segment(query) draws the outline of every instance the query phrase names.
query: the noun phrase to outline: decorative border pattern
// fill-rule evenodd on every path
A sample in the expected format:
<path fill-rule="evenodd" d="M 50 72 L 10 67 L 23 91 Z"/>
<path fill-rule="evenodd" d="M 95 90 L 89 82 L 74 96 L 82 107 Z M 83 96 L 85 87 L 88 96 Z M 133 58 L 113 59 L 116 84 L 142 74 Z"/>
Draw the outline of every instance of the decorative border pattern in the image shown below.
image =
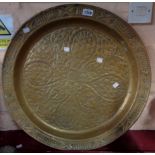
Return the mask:
<path fill-rule="evenodd" d="M 29 20 L 24 24 L 23 24 L 14 37 L 7 50 L 4 61 L 2 70 L 3 76 L 2 74 L 4 96 L 5 100 L 9 107 L 11 113 L 16 121 L 24 131 L 37 140 L 47 145 L 58 149 L 67 150 L 85 150 L 94 149 L 100 147 L 109 143 L 113 141 L 120 136 L 130 128 L 137 119 L 141 113 L 144 107 L 146 102 L 149 95 L 151 84 L 151 70 L 146 50 L 142 42 L 134 30 L 127 23 L 117 16 L 110 12 L 106 10 L 96 7 L 87 5 L 79 4 L 69 4 L 60 6 L 48 9 L 40 13 Z M 69 140 L 53 136 L 46 133 L 38 128 L 25 114 L 19 104 L 17 98 L 14 86 L 14 68 L 17 57 L 24 43 L 32 34 L 45 25 L 54 21 L 72 17 L 85 18 L 95 21 L 104 25 L 108 27 L 120 35 L 124 40 L 130 49 L 133 53 L 137 63 L 138 73 L 138 86 L 137 91 L 136 98 L 130 111 L 117 125 L 116 127 L 109 130 L 106 134 L 95 137 L 89 139 L 77 141 Z M 93 10 L 85 16 L 82 13 L 83 9 Z M 28 28 L 29 33 L 24 33 L 22 28 Z"/>

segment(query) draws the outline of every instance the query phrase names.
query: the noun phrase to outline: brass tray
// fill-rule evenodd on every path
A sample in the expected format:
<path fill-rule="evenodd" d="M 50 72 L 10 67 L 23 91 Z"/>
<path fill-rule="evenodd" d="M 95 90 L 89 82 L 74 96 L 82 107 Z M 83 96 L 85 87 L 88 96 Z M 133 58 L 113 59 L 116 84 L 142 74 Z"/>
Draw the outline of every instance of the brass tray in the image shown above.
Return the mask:
<path fill-rule="evenodd" d="M 49 146 L 59 149 L 72 149 L 76 150 L 93 149 L 103 146 L 113 141 L 129 129 L 137 119 L 142 111 L 147 100 L 149 94 L 151 79 L 151 74 L 149 62 L 147 54 L 143 44 L 135 32 L 127 23 L 117 16 L 108 11 L 92 6 L 80 4 L 69 4 L 48 9 L 40 13 L 25 23 L 18 31 L 10 44 L 6 53 L 3 68 L 3 86 L 5 99 L 16 121 L 24 131 L 37 140 Z"/>

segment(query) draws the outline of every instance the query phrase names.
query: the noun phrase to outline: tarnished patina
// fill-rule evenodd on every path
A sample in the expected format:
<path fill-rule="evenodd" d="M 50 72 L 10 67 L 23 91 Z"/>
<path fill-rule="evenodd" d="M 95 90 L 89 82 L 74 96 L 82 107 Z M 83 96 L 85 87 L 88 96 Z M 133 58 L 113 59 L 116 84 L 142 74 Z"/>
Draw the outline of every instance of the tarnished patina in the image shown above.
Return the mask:
<path fill-rule="evenodd" d="M 150 81 L 151 73 L 147 53 L 142 42 L 135 32 L 127 23 L 117 16 L 108 11 L 92 6 L 79 4 L 70 4 L 51 8 L 40 13 L 25 23 L 19 30 L 14 37 L 6 53 L 3 68 L 3 80 L 4 96 L 12 114 L 19 125 L 24 131 L 37 140 L 49 146 L 59 149 L 72 149 L 77 150 L 82 149 L 94 149 L 105 145 L 113 141 L 129 129 L 136 120 L 142 111 L 147 100 L 149 94 L 151 79 Z"/>

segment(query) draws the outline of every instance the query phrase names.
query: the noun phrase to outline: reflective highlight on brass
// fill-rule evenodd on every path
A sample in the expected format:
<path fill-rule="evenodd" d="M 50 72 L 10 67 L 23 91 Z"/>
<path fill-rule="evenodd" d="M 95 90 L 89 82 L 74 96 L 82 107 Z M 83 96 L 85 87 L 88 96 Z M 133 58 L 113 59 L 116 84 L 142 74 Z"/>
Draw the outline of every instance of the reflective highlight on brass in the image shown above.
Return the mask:
<path fill-rule="evenodd" d="M 142 111 L 149 94 L 151 79 L 150 81 L 151 73 L 149 63 L 143 44 L 137 35 L 131 27 L 121 19 L 115 15 L 105 10 L 93 6 L 72 4 L 73 5 L 64 5 L 49 9 L 37 15 L 24 24 L 16 34 L 9 47 L 6 54 L 3 66 L 3 86 L 5 99 L 15 119 L 22 129 L 37 140 L 45 144 L 58 149 L 72 149 L 76 150 L 83 149 L 93 149 L 108 144 L 117 138 L 130 128 Z"/>

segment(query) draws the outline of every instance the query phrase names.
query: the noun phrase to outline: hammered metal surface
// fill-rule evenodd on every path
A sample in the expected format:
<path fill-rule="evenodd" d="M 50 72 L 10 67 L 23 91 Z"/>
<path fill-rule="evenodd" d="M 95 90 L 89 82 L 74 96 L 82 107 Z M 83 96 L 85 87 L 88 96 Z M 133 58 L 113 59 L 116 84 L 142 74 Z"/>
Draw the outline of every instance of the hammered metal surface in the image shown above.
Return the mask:
<path fill-rule="evenodd" d="M 126 131 L 134 122 L 138 117 L 142 110 L 146 102 L 149 93 L 150 85 L 150 71 L 149 64 L 144 46 L 132 28 L 118 17 L 107 11 L 92 6 L 84 5 L 65 5 L 49 9 L 37 15 L 22 26 L 13 39 L 6 54 L 3 69 L 3 86 L 6 101 L 18 124 L 29 134 L 36 139 L 45 144 L 60 149 L 93 149 L 107 144 L 114 140 Z M 91 8 L 91 16 L 86 16 L 82 13 L 84 9 L 89 11 Z"/>

